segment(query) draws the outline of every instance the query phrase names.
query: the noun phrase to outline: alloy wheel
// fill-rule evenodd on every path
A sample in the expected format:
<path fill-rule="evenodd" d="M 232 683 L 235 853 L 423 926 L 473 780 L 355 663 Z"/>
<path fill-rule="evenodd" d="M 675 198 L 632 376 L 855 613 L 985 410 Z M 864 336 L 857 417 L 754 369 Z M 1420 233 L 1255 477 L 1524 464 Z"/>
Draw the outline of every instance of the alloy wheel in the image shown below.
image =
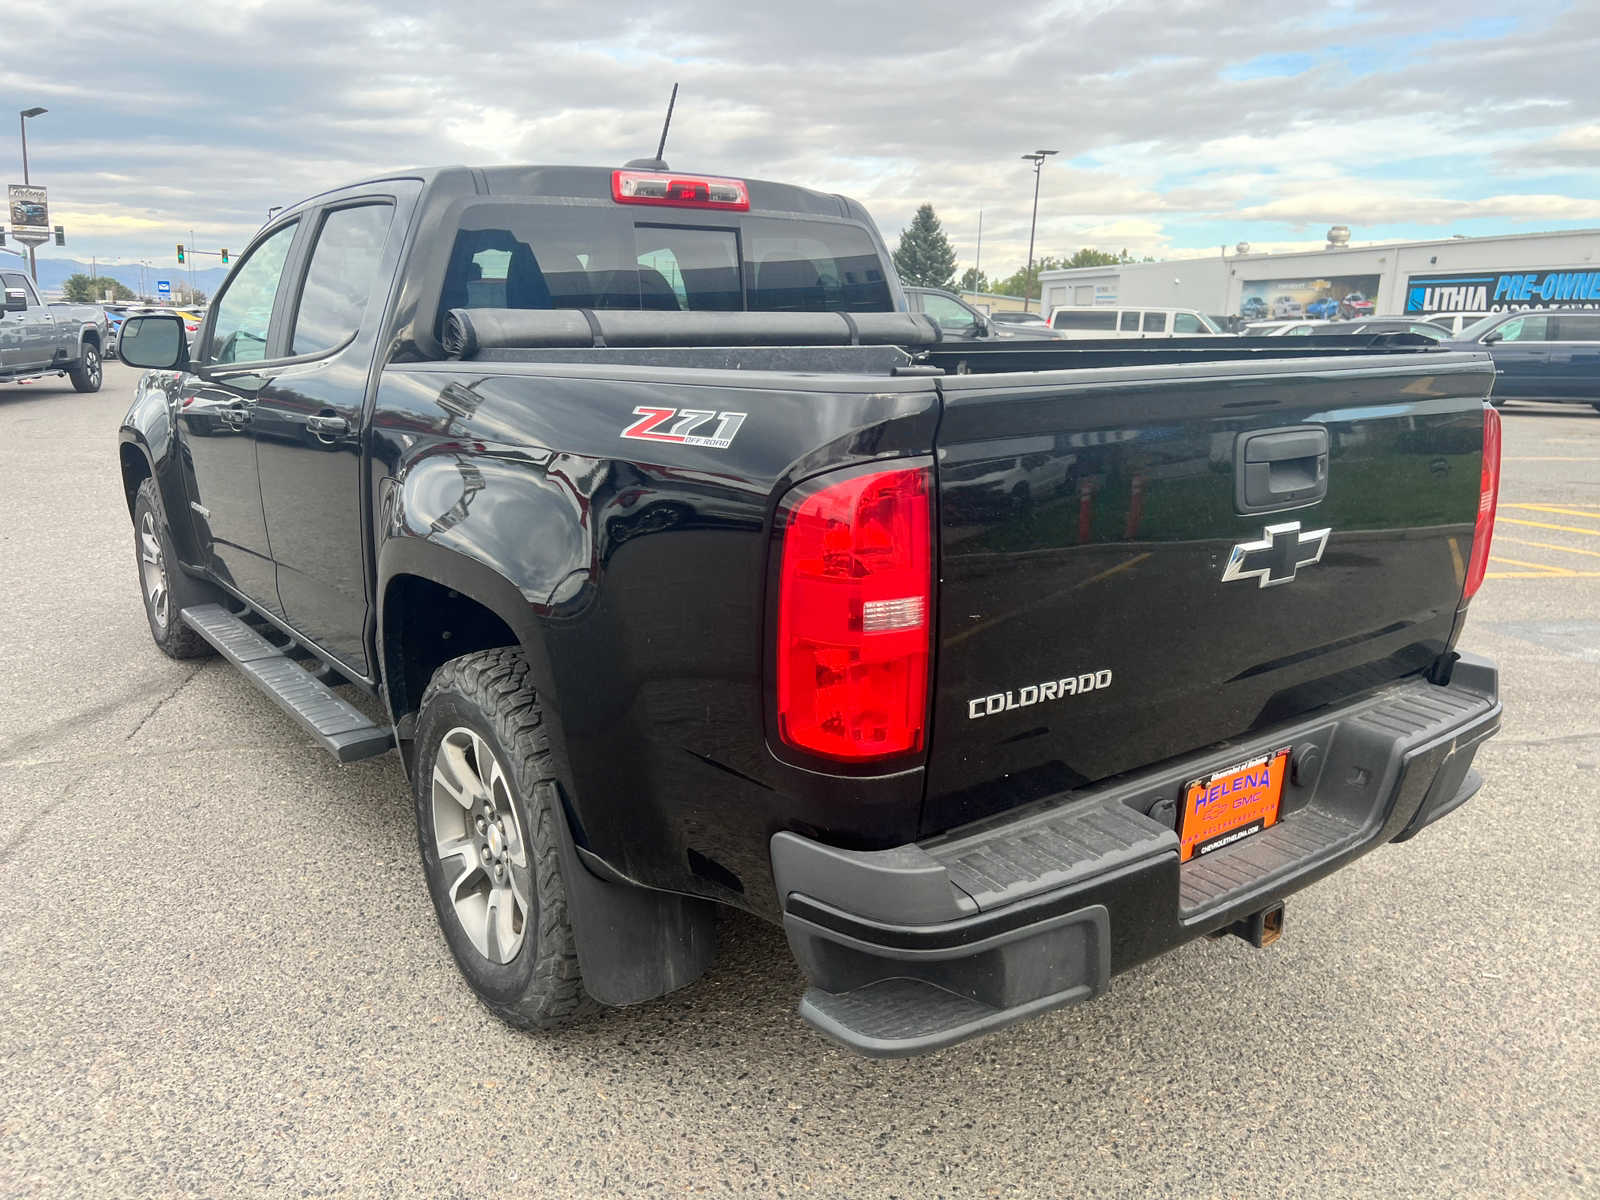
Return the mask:
<path fill-rule="evenodd" d="M 158 628 L 164 631 L 167 627 L 169 592 L 163 552 L 152 513 L 146 510 L 140 519 L 139 540 L 142 581 L 149 609 Z"/>
<path fill-rule="evenodd" d="M 511 963 L 521 949 L 533 918 L 533 875 L 526 837 L 511 796 L 509 780 L 485 740 L 470 728 L 459 726 L 450 729 L 441 741 L 433 770 L 431 796 L 435 844 L 448 898 L 465 933 L 478 953 L 495 964 Z"/>

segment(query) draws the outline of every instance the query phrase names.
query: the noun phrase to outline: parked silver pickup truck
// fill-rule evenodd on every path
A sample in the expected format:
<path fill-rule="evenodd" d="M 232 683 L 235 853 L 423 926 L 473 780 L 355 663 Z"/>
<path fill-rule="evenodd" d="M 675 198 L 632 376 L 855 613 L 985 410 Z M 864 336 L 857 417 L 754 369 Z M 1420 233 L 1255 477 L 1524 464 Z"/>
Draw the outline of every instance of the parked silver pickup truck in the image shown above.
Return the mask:
<path fill-rule="evenodd" d="M 0 279 L 4 286 L 5 310 L 0 316 L 0 382 L 15 382 L 52 373 L 65 374 L 78 392 L 97 392 L 102 380 L 101 356 L 109 330 L 103 310 L 89 304 L 43 304 L 32 281 L 21 271 L 2 271 Z"/>

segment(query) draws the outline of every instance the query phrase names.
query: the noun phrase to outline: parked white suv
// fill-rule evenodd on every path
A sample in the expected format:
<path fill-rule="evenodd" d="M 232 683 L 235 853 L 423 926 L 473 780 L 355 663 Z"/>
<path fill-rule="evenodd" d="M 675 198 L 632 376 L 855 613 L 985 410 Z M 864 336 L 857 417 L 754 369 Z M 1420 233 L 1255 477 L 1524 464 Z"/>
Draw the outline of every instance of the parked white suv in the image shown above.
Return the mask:
<path fill-rule="evenodd" d="M 1056 306 L 1050 313 L 1049 324 L 1054 337 L 1071 339 L 1113 339 L 1182 336 L 1225 336 L 1224 331 L 1211 319 L 1195 310 L 1182 308 L 1086 306 Z"/>

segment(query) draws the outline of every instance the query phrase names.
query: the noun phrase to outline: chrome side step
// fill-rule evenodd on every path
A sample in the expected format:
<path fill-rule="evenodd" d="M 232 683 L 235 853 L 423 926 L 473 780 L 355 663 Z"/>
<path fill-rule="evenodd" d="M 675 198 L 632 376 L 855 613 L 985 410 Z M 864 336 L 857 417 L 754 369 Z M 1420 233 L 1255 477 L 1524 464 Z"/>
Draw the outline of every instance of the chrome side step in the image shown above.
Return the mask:
<path fill-rule="evenodd" d="M 218 604 L 209 604 L 183 609 L 180 618 L 199 633 L 224 657 L 242 671 L 258 687 L 270 696 L 337 760 L 346 763 L 380 754 L 395 745 L 391 727 L 377 725 L 251 627 Z"/>

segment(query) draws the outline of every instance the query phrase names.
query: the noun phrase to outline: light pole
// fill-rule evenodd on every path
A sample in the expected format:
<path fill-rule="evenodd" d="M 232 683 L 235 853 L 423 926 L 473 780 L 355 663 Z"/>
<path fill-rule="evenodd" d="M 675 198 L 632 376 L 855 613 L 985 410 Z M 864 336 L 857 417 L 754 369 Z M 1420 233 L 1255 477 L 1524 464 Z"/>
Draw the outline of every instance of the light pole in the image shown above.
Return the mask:
<path fill-rule="evenodd" d="M 20 111 L 19 122 L 25 186 L 30 184 L 26 139 L 26 120 L 47 113 L 46 108 L 36 106 Z M 29 243 L 28 254 L 31 279 L 37 284 L 35 254 L 35 246 Z"/>
<path fill-rule="evenodd" d="M 1047 157 L 1057 154 L 1058 150 L 1037 150 L 1031 153 L 1020 156 L 1023 160 L 1031 161 L 1034 165 L 1035 181 L 1027 268 L 1024 281 L 1024 312 L 1028 311 L 1033 281 L 1032 272 L 1040 175 L 1042 164 Z"/>

